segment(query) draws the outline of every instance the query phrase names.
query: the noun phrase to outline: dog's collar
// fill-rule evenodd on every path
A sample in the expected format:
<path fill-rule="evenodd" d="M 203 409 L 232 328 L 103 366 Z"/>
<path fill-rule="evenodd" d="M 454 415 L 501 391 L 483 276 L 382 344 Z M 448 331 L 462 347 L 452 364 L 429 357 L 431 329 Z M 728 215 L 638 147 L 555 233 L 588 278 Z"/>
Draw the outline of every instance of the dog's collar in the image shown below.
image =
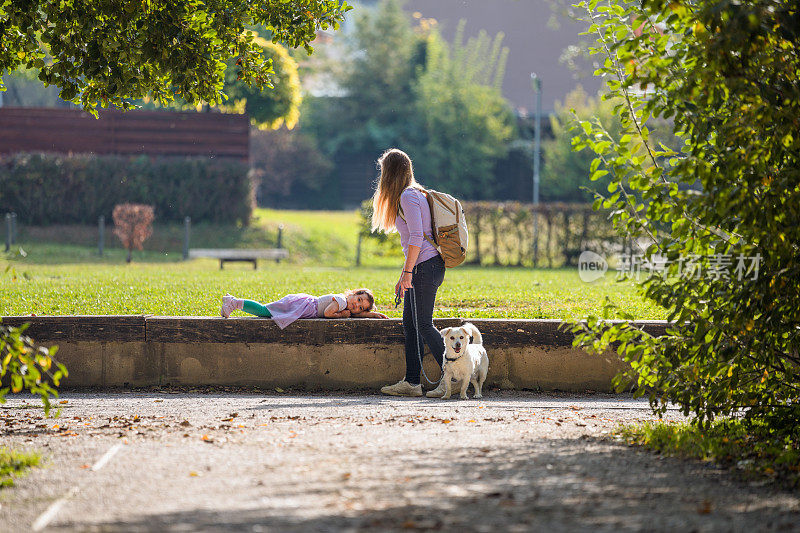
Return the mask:
<path fill-rule="evenodd" d="M 465 354 L 461 354 L 459 357 L 455 358 L 452 359 L 446 356 L 445 355 L 445 360 L 450 361 L 452 362 L 457 360 L 461 358 Z"/>

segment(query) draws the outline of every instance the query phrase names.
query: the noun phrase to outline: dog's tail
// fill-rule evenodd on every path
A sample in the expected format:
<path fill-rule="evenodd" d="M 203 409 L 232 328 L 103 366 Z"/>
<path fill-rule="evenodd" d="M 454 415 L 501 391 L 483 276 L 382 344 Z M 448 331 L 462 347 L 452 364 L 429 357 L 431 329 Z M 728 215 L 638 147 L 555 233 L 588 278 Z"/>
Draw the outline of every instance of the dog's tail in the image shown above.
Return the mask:
<path fill-rule="evenodd" d="M 469 332 L 472 339 L 472 343 L 482 345 L 483 341 L 482 336 L 479 330 L 471 323 L 465 323 L 462 327 Z"/>

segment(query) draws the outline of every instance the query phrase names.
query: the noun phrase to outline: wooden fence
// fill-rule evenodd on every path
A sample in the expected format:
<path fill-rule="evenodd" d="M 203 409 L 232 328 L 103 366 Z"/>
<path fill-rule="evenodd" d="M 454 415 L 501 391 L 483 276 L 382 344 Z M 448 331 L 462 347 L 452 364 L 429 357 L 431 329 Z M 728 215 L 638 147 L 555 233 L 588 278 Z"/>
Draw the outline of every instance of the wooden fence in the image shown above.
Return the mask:
<path fill-rule="evenodd" d="M 247 115 L 234 114 L 155 111 L 129 111 L 101 110 L 99 120 L 80 110 L 51 108 L 0 108 L 0 153 L 33 152 L 84 153 L 136 155 L 140 154 L 155 155 L 232 158 L 247 161 L 249 154 L 249 119 Z"/>
<path fill-rule="evenodd" d="M 607 213 L 595 211 L 587 204 L 549 203 L 535 206 L 518 202 L 464 202 L 463 206 L 466 214 L 471 239 L 467 261 L 474 264 L 516 266 L 541 266 L 556 267 L 576 265 L 581 252 L 588 249 L 599 253 L 604 252 L 619 251 L 624 245 L 623 240 L 615 232 Z M 537 229 L 536 247 L 534 246 L 534 217 L 536 217 Z"/>

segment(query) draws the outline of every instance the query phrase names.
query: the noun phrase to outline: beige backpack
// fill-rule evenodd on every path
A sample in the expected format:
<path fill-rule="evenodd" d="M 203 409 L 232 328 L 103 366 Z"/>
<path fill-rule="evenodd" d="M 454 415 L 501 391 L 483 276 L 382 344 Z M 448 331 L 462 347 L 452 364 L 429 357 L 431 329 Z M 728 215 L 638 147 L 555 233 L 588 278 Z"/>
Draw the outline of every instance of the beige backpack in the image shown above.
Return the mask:
<path fill-rule="evenodd" d="M 468 230 L 461 203 L 451 195 L 428 189 L 422 189 L 426 196 L 429 206 L 431 215 L 434 241 L 432 241 L 425 235 L 426 240 L 436 248 L 444 260 L 445 266 L 449 268 L 457 266 L 464 262 L 469 240 Z M 399 216 L 406 222 L 400 207 Z"/>

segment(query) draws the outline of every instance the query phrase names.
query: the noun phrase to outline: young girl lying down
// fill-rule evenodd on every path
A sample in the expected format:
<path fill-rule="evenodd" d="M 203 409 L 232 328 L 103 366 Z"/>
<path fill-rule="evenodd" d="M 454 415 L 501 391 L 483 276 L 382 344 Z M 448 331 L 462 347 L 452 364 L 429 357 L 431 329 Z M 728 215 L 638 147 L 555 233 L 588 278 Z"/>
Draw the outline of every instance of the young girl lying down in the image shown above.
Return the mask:
<path fill-rule="evenodd" d="M 272 318 L 282 330 L 297 319 L 304 318 L 389 318 L 385 315 L 372 310 L 374 303 L 374 297 L 370 289 L 363 289 L 350 290 L 337 294 L 329 294 L 318 297 L 302 293 L 296 294 L 290 294 L 277 301 L 265 304 L 250 300 L 237 298 L 229 294 L 222 297 L 221 316 L 228 318 L 235 309 L 257 316 Z"/>

